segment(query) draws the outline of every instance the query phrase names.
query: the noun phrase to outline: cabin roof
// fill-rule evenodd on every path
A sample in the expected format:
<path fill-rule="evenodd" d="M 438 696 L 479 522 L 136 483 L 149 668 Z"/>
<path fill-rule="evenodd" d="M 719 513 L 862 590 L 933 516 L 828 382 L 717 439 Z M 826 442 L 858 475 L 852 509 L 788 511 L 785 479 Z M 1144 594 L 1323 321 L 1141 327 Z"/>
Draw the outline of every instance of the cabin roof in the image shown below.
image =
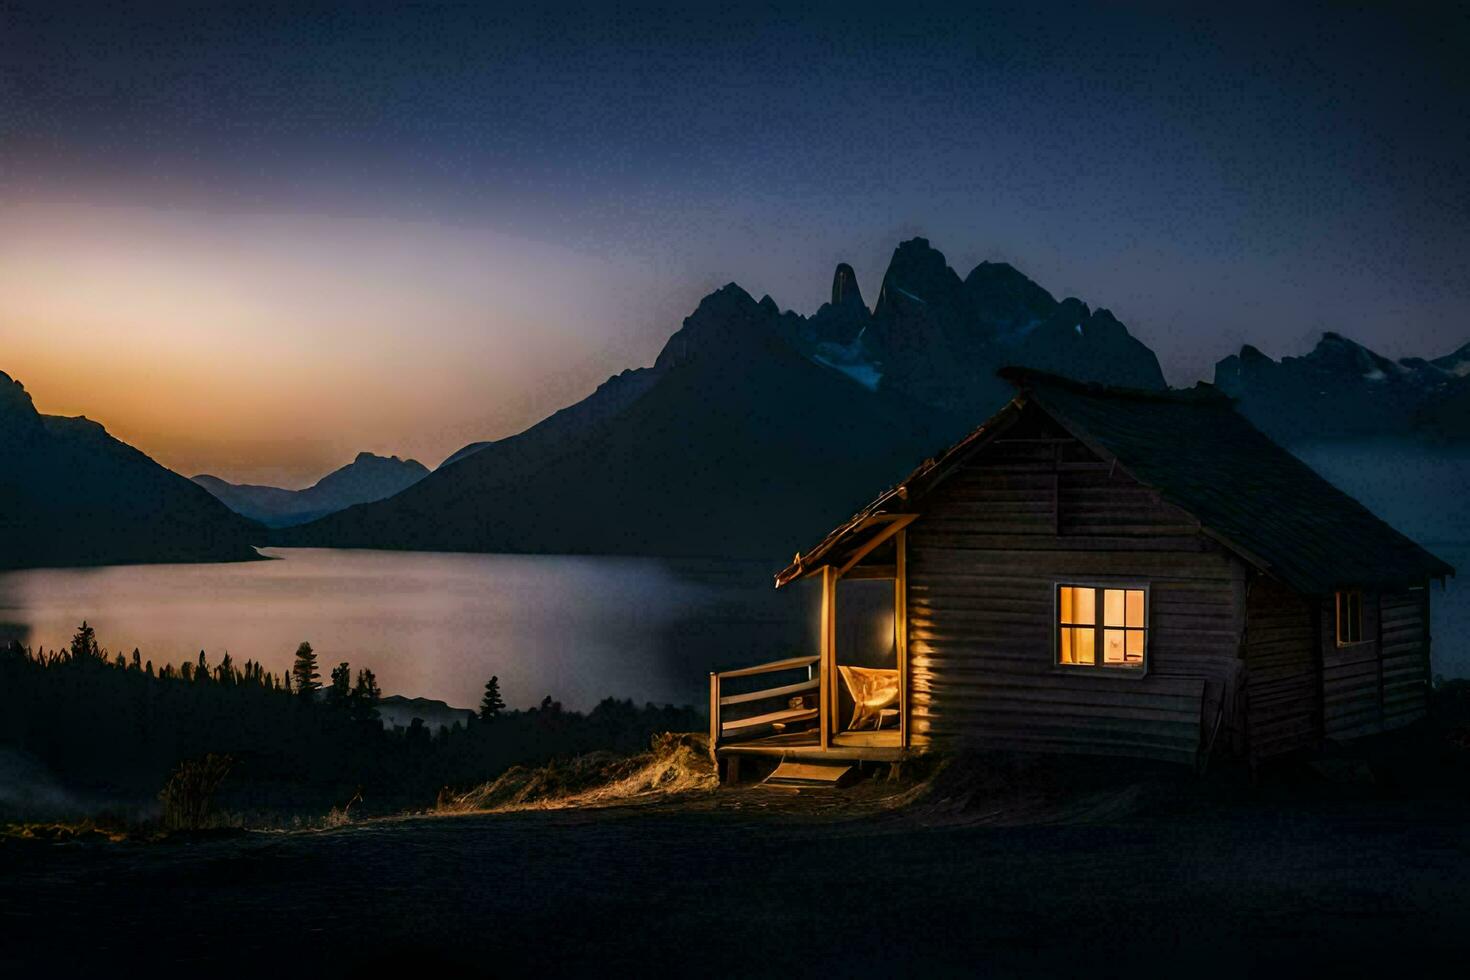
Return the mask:
<path fill-rule="evenodd" d="M 983 445 L 1014 422 L 1027 405 L 1035 405 L 1086 446 L 1200 521 L 1201 529 L 1237 555 L 1301 593 L 1326 594 L 1339 588 L 1404 586 L 1454 574 L 1453 568 L 1410 540 L 1259 431 L 1234 408 L 1233 401 L 1209 384 L 1168 392 L 1130 390 L 1083 383 L 1025 369 L 1005 368 L 999 373 L 1018 388 L 1017 396 L 1002 410 L 937 457 L 928 460 L 776 575 L 777 587 L 855 552 L 900 514 L 921 513 L 923 496 Z"/>

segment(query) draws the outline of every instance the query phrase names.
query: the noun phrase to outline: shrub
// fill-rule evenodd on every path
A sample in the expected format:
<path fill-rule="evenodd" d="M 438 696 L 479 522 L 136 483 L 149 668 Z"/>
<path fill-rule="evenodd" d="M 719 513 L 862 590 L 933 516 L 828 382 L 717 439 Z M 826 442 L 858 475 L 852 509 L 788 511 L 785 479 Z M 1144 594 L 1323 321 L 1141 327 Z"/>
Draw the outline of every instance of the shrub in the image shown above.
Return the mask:
<path fill-rule="evenodd" d="M 230 757 L 210 753 L 201 758 L 183 761 L 174 772 L 158 796 L 163 808 L 162 820 L 166 829 L 195 831 L 205 828 L 214 811 L 214 795 L 228 773 L 233 761 Z"/>

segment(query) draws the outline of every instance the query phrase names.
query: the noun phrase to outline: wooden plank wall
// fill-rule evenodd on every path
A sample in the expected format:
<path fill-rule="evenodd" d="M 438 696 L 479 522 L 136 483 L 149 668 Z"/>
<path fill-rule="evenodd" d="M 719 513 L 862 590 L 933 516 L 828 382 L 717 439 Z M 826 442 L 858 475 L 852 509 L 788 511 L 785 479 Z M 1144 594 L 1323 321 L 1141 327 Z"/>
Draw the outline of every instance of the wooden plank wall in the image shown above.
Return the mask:
<path fill-rule="evenodd" d="M 1383 724 L 1385 730 L 1401 727 L 1425 716 L 1428 709 L 1428 687 L 1430 676 L 1427 612 L 1427 589 L 1416 589 L 1398 593 L 1384 594 L 1379 597 L 1382 668 Z"/>
<path fill-rule="evenodd" d="M 1262 758 L 1316 745 L 1320 738 L 1322 709 L 1314 601 L 1262 575 L 1253 574 L 1249 587 L 1247 606 L 1246 647 L 1246 699 L 1247 738 L 1252 758 Z"/>
<path fill-rule="evenodd" d="M 1380 662 L 1377 632 L 1379 621 L 1377 604 L 1371 595 L 1365 595 L 1363 606 L 1363 641 L 1345 646 L 1336 645 L 1336 600 L 1334 595 L 1320 600 L 1320 642 L 1322 665 L 1323 728 L 1326 738 L 1347 739 L 1382 731 L 1380 680 Z"/>
<path fill-rule="evenodd" d="M 1364 594 L 1363 643 L 1339 647 L 1335 641 L 1334 598 L 1322 600 L 1323 621 L 1320 639 L 1323 661 L 1324 729 L 1328 738 L 1345 739 L 1401 727 L 1427 714 L 1429 671 L 1425 589 L 1413 589 L 1394 593 Z"/>
<path fill-rule="evenodd" d="M 951 475 L 924 500 L 922 517 L 907 530 L 911 740 L 957 739 L 993 747 L 1146 756 L 1191 762 L 1219 718 L 1228 726 L 1236 714 L 1246 575 L 1244 564 L 1202 534 L 1192 518 L 1107 464 L 1033 408 L 1016 425 Z M 1071 670 L 1054 665 L 1054 582 L 1107 579 L 1150 584 L 1149 670 L 1145 676 Z"/>

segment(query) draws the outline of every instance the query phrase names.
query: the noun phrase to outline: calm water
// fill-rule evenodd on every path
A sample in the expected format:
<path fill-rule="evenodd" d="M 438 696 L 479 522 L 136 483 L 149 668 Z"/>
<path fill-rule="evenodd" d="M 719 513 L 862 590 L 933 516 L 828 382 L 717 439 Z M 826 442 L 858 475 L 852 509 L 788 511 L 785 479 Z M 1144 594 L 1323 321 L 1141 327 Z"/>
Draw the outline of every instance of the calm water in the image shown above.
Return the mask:
<path fill-rule="evenodd" d="M 586 708 L 607 695 L 661 703 L 704 704 L 708 672 L 817 650 L 817 594 L 809 582 L 775 592 L 769 564 L 669 562 L 653 559 L 268 549 L 277 560 L 235 564 L 137 566 L 0 573 L 0 639 L 53 648 L 65 645 L 79 620 L 88 619 L 110 651 L 139 649 L 157 664 L 195 658 L 202 647 L 214 664 L 226 650 L 237 660 L 258 659 L 277 672 L 288 668 L 298 642 L 308 639 L 319 654 L 323 674 L 341 660 L 374 669 L 385 692 L 442 699 L 459 706 L 475 706 L 486 678 L 496 673 L 511 706 L 529 706 L 549 694 L 571 707 Z M 1470 676 L 1470 545 L 1438 541 L 1430 546 L 1467 576 L 1433 592 L 1435 671 L 1450 676 Z M 844 662 L 879 664 L 891 660 L 891 585 L 856 581 L 844 585 L 839 608 L 839 644 Z"/>
<path fill-rule="evenodd" d="M 586 708 L 608 695 L 644 701 L 703 704 L 709 671 L 815 650 L 811 590 L 771 588 L 774 568 L 763 564 L 676 564 L 650 559 L 267 549 L 276 560 L 235 564 L 136 566 L 0 573 L 0 638 L 51 648 L 65 645 L 79 620 L 87 618 L 110 651 L 141 649 L 145 660 L 177 662 L 206 650 L 212 664 L 227 650 L 237 662 L 253 658 L 278 671 L 288 668 L 298 642 L 309 640 L 318 652 L 323 674 L 341 660 L 374 669 L 385 692 L 443 699 L 454 705 L 477 705 L 485 679 L 495 673 L 511 706 L 529 706 L 549 694 L 571 707 Z"/>

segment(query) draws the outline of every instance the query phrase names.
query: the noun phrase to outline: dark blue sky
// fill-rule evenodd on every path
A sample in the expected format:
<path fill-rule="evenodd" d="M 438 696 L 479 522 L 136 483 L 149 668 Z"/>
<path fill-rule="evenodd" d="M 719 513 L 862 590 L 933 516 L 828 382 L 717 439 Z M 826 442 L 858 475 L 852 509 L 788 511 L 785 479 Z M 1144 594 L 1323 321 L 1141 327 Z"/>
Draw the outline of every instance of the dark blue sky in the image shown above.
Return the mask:
<path fill-rule="evenodd" d="M 0 203 L 27 211 L 8 233 L 48 222 L 46 208 L 122 208 L 174 215 L 263 215 L 324 222 L 406 222 L 462 242 L 495 235 L 486 276 L 521 242 L 563 292 L 565 343 L 580 348 L 543 398 L 504 381 L 500 399 L 520 407 L 443 417 L 445 430 L 513 428 L 621 367 L 646 362 L 702 293 L 731 279 L 805 313 L 822 302 L 836 261 L 852 261 L 870 301 L 892 246 L 909 235 L 926 234 L 962 275 L 980 259 L 1008 259 L 1051 291 L 1110 308 L 1159 354 L 1172 383 L 1190 383 L 1246 340 L 1276 354 L 1302 352 L 1322 330 L 1336 329 L 1393 355 L 1444 353 L 1470 338 L 1464 314 L 1470 295 L 1470 138 L 1467 12 L 1439 7 L 1224 8 L 1207 14 L 1164 7 L 937 7 L 920 4 L 639 9 L 428 7 L 160 7 L 98 11 L 62 4 L 0 5 Z M 474 328 L 474 293 L 464 292 L 465 324 L 424 330 L 450 348 Z M 514 348 L 517 326 L 484 328 Z M 612 299 L 592 266 L 625 285 Z"/>

